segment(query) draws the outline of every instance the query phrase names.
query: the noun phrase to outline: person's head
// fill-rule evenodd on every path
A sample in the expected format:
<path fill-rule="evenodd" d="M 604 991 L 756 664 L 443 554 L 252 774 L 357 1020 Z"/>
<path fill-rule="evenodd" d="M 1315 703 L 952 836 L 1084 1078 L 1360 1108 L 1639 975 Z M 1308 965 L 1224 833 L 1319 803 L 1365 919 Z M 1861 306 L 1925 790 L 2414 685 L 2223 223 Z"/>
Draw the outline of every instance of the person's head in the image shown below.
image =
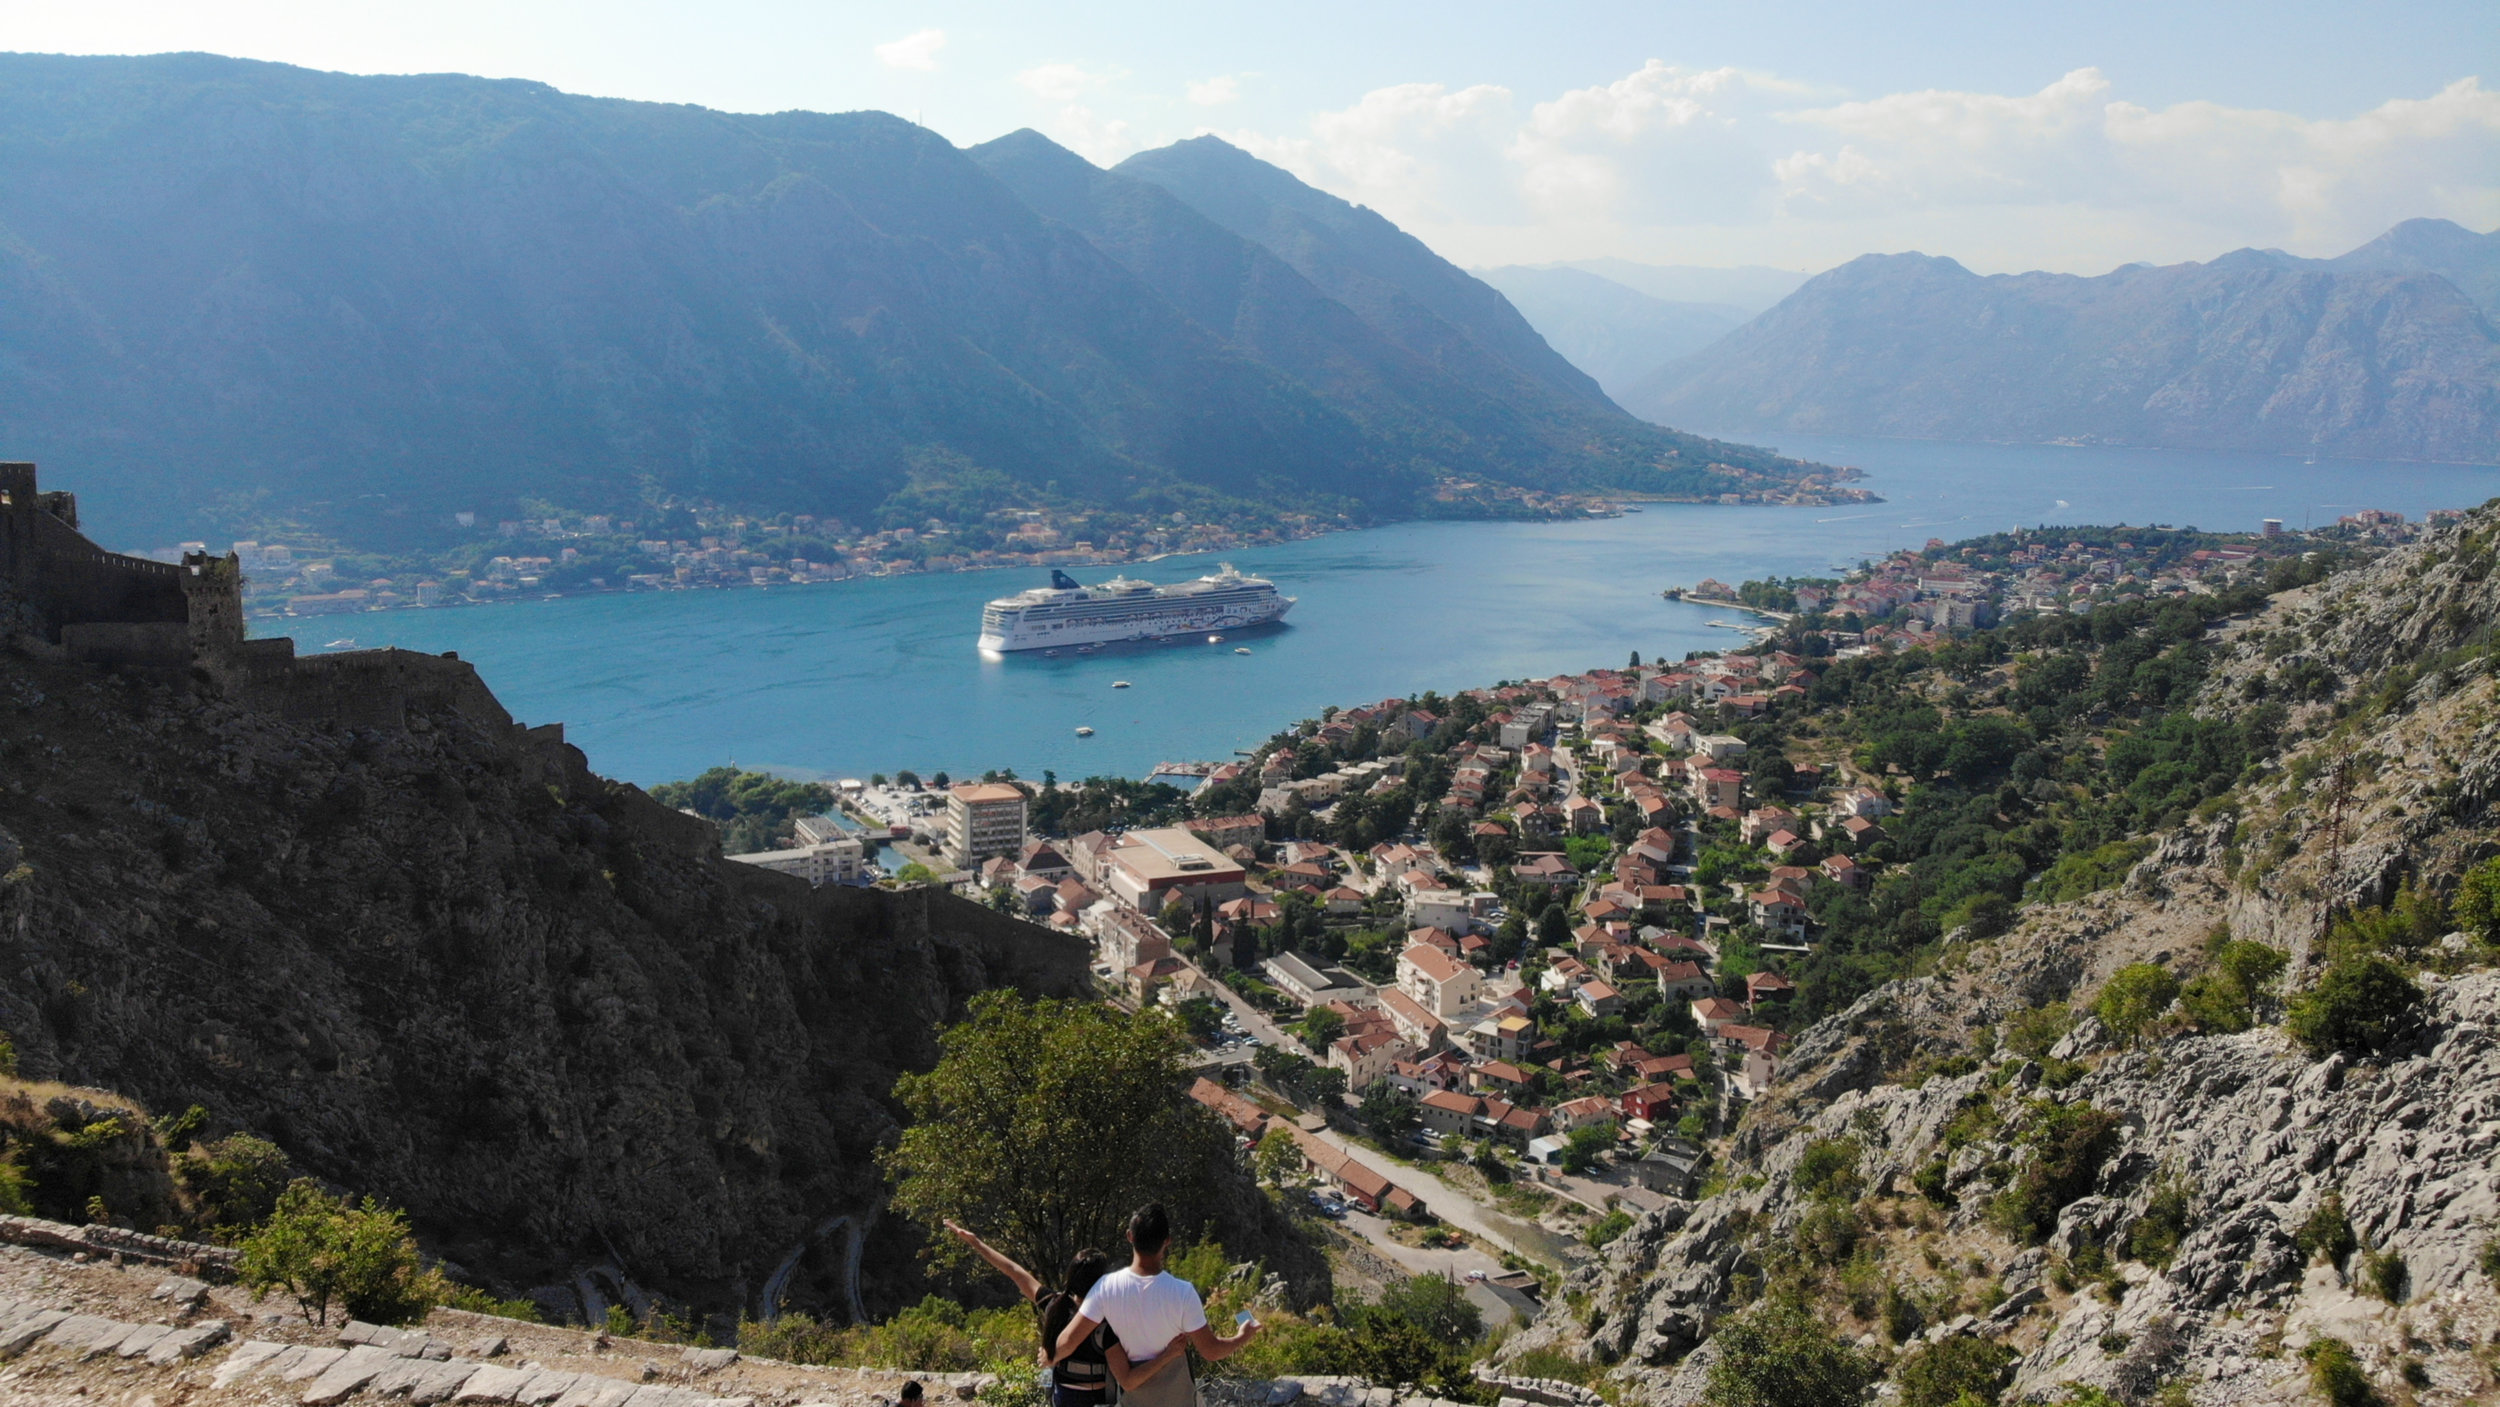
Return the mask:
<path fill-rule="evenodd" d="M 1142 1259 L 1159 1259 L 1168 1245 L 1170 1230 L 1168 1214 L 1160 1203 L 1150 1203 L 1133 1214 L 1128 1224 L 1127 1237 L 1136 1255 Z"/>
<path fill-rule="evenodd" d="M 923 1402 L 923 1386 L 918 1380 L 908 1380 L 903 1385 L 899 1394 L 899 1403 L 904 1407 L 919 1407 Z"/>
<path fill-rule="evenodd" d="M 1067 1267 L 1063 1289 L 1065 1293 L 1081 1299 L 1110 1268 L 1109 1256 L 1097 1249 L 1089 1247 L 1075 1251 Z"/>

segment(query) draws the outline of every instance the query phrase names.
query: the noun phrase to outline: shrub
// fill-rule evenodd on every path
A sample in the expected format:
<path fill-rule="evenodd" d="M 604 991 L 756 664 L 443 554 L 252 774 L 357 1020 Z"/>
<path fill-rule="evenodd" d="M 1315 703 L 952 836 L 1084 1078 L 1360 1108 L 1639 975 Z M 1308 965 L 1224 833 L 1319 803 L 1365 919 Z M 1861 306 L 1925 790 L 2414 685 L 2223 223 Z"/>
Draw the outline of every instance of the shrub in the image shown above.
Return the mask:
<path fill-rule="evenodd" d="M 1994 1407 L 2017 1354 L 2009 1347 L 1994 1341 L 1957 1335 L 1909 1352 L 1893 1370 L 1901 1407 L 1958 1407 L 1973 1402 Z"/>
<path fill-rule="evenodd" d="M 2302 1349 L 2302 1356 L 2308 1363 L 2312 1386 L 2334 1407 L 2378 1407 L 2382 1400 L 2372 1387 L 2356 1355 L 2345 1341 L 2331 1337 L 2320 1337 Z"/>
<path fill-rule="evenodd" d="M 2213 948 L 2211 969 L 2186 984 L 2179 999 L 2182 1010 L 2202 1031 L 2227 1034 L 2246 1030 L 2254 1024 L 2257 1008 L 2287 962 L 2284 953 L 2265 944 L 2247 941 L 2224 941 Z"/>
<path fill-rule="evenodd" d="M 2067 1106 L 2040 1099 L 2031 1104 L 2032 1121 L 2021 1141 L 2035 1151 L 2035 1157 L 2023 1168 L 2015 1183 L 1999 1196 L 1992 1210 L 1996 1224 L 2011 1237 L 2035 1241 L 2054 1231 L 2059 1211 L 2089 1190 L 2114 1141 L 2119 1118 L 2084 1101 Z"/>
<path fill-rule="evenodd" d="M 247 1133 L 237 1133 L 210 1144 L 181 1152 L 173 1161 L 173 1175 L 193 1200 L 195 1223 L 210 1236 L 229 1241 L 269 1218 L 292 1179 L 289 1158 L 276 1144 Z"/>
<path fill-rule="evenodd" d="M 294 1298 L 308 1319 L 325 1325 L 330 1304 L 338 1301 L 349 1317 L 379 1323 L 401 1323 L 417 1317 L 437 1299 L 441 1287 L 420 1270 L 416 1247 L 403 1213 L 382 1207 L 369 1196 L 359 1205 L 342 1198 L 333 1200 L 309 1179 L 297 1179 L 279 1197 L 271 1217 L 243 1240 L 237 1278 L 258 1297 L 278 1288 Z"/>
<path fill-rule="evenodd" d="M 2407 1294 L 2409 1278 L 2408 1269 L 2402 1255 L 2390 1248 L 2378 1251 L 2364 1252 L 2361 1258 L 2359 1280 L 2369 1292 L 2391 1304 L 2403 1304 Z"/>
<path fill-rule="evenodd" d="M 2422 991 L 2394 965 L 2376 956 L 2360 956 L 2335 962 L 2313 988 L 2292 1003 L 2284 1026 L 2315 1057 L 2337 1052 L 2353 1055 L 2376 1054 L 2412 1032 Z"/>
<path fill-rule="evenodd" d="M 1853 1200 L 1864 1185 L 1858 1171 L 1860 1147 L 1854 1139 L 1817 1139 L 1810 1143 L 1797 1164 L 1794 1180 L 1799 1190 L 1809 1198 Z"/>
<path fill-rule="evenodd" d="M 2143 1213 L 2128 1229 L 2125 1251 L 2129 1257 L 2157 1268 L 2167 1268 L 2189 1228 L 2192 1209 L 2192 1194 L 2187 1184 L 2175 1177 L 2164 1179 L 2154 1190 Z"/>
<path fill-rule="evenodd" d="M 1852 1346 L 1834 1337 L 1818 1319 L 1794 1304 L 1769 1300 L 1724 1323 L 1714 1337 L 1720 1355 L 1710 1368 L 1703 1400 L 1712 1407 L 1856 1407 L 1875 1372 L 1871 1363 Z"/>
<path fill-rule="evenodd" d="M 2452 914 L 2456 924 L 2486 945 L 2500 946 L 2500 857 L 2494 857 L 2469 870 L 2463 877 L 2452 905 Z"/>
<path fill-rule="evenodd" d="M 1922 1196 L 1936 1204 L 1950 1206 L 1954 1200 L 1948 1188 L 1948 1162 L 1940 1156 L 1920 1166 L 1913 1175 L 1913 1185 Z"/>
<path fill-rule="evenodd" d="M 2495 1285 L 2500 1285 L 2500 1235 L 2495 1235 L 2486 1239 L 2481 1249 L 2479 1260 L 2480 1267 L 2486 1277 L 2494 1281 Z"/>
<path fill-rule="evenodd" d="M 2156 963 L 2136 963 L 2119 969 L 2104 986 L 2095 1004 L 2095 1014 L 2113 1034 L 2128 1040 L 2140 1039 L 2146 1027 L 2170 1007 L 2180 994 L 2178 978 Z"/>
<path fill-rule="evenodd" d="M 1633 1224 L 1634 1218 L 1624 1210 L 1617 1209 L 1608 1213 L 1590 1226 L 1584 1234 L 1584 1240 L 1591 1248 L 1602 1248 L 1628 1230 Z"/>
<path fill-rule="evenodd" d="M 2034 1061 L 2046 1061 L 2052 1050 L 2073 1026 L 2073 1015 L 2064 1002 L 2056 1002 L 2015 1013 L 2007 1017 L 2000 1027 L 2001 1043 L 2012 1053 Z"/>
<path fill-rule="evenodd" d="M 1802 1218 L 1795 1234 L 1799 1249 L 1818 1265 L 1835 1266 L 1848 1259 L 1862 1234 L 1862 1225 L 1855 1211 L 1845 1203 L 1827 1200 L 1818 1203 Z"/>
<path fill-rule="evenodd" d="M 2344 1211 L 2339 1193 L 2327 1193 L 2295 1234 L 2295 1245 L 2311 1260 L 2323 1258 L 2328 1264 L 2339 1269 L 2358 1246 L 2357 1237 Z"/>

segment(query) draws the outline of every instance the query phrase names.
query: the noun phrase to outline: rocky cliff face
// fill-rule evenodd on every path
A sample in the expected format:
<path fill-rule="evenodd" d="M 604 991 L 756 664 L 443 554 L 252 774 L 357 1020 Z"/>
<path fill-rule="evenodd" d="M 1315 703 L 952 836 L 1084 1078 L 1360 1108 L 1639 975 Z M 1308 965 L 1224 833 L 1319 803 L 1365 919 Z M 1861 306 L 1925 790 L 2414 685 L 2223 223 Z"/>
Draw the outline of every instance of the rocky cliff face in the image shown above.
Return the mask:
<path fill-rule="evenodd" d="M 774 1295 L 837 1313 L 886 1300 L 915 1280 L 906 1232 L 882 1216 L 874 1150 L 895 1128 L 894 1075 L 935 1060 L 934 1028 L 986 987 L 1072 995 L 1086 986 L 1082 944 L 937 893 L 827 890 L 721 861 L 709 827 L 595 775 L 554 735 L 471 710 L 415 714 L 403 730 L 285 722 L 196 691 L 0 654 L 0 1015 L 26 1075 L 120 1089 L 163 1111 L 203 1104 L 215 1123 L 275 1138 L 304 1170 L 407 1206 L 426 1241 L 471 1274 L 582 1307 L 648 1293 L 711 1310 L 759 1310 Z"/>
<path fill-rule="evenodd" d="M 2284 950 L 2287 993 L 2312 982 L 2332 915 L 2389 901 L 2406 881 L 2441 893 L 2461 868 L 2500 852 L 2500 701 L 2489 644 L 2500 615 L 2500 507 L 2222 628 L 2202 707 L 2216 712 L 2288 700 L 2287 749 L 2214 805 L 2163 834 L 2121 886 L 2067 904 L 2030 906 L 2002 937 L 1949 942 L 1929 974 L 1887 985 L 1801 1035 L 1772 1094 L 1749 1111 L 1730 1147 L 1727 1191 L 1646 1217 L 1571 1281 L 1538 1325 L 1505 1352 L 1551 1345 L 1606 1365 L 1635 1398 L 1665 1404 L 1698 1400 L 1716 1354 L 1709 1335 L 1781 1258 L 1805 1246 L 1827 1314 L 1871 1351 L 1889 1356 L 1953 1335 L 1996 1340 L 2014 1355 L 2006 1400 L 2055 1400 L 2080 1383 L 2135 1401 L 2174 1383 L 2199 1404 L 2298 1401 L 2308 1380 L 2299 1349 L 2321 1336 L 2345 1340 L 2383 1393 L 2429 1403 L 2488 1399 L 2500 1301 L 2480 1260 L 2500 1225 L 2500 972 L 2462 933 L 2416 959 L 2427 995 L 2418 1032 L 2376 1059 L 2312 1058 L 2269 1023 L 2229 1036 L 2158 1027 L 2142 1046 L 2121 1042 L 2086 1015 L 2041 1062 L 2012 1057 L 1980 1033 L 2047 1002 L 2088 1003 L 2117 968 L 2144 961 L 2192 971 L 2217 930 Z M 2055 1128 L 2096 1128 L 2107 1123 L 2031 1235 L 2005 1224 L 2006 1195 L 2052 1164 Z M 2332 1196 L 2361 1248 L 2338 1266 L 2314 1259 L 2296 1238 Z"/>
<path fill-rule="evenodd" d="M 2038 442 L 2055 440 L 2491 463 L 2500 452 L 2500 344 L 2487 309 L 2443 272 L 2481 285 L 2474 259 L 2406 260 L 2372 245 L 2340 261 L 2308 261 L 2268 251 L 2242 250 L 2201 265 L 2131 266 L 2092 279 L 2043 273 L 1979 277 L 1948 258 L 1871 254 L 1818 277 L 1753 323 L 1626 391 L 1625 404 L 1640 415 L 1715 428 Z M 2454 231 L 2479 249 L 2489 237 Z M 2380 241 L 2409 251 L 2425 240 Z"/>

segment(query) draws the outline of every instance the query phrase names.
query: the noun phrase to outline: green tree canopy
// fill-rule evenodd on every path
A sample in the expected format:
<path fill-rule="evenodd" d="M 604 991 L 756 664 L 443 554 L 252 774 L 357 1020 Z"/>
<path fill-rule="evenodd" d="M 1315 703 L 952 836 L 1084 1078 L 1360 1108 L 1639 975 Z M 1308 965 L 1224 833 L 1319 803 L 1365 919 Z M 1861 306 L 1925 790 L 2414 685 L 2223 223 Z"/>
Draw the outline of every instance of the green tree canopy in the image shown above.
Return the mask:
<path fill-rule="evenodd" d="M 1224 1131 L 1185 1091 L 1184 1065 L 1191 1048 L 1177 1021 L 1157 1010 L 1131 1016 L 1095 1003 L 1028 1000 L 1003 990 L 973 998 L 967 1018 L 941 1034 L 938 1066 L 926 1074 L 905 1074 L 896 1088 L 913 1121 L 880 1160 L 896 1188 L 894 1206 L 924 1227 L 941 1258 L 961 1255 L 954 1237 L 937 1234 L 944 1219 L 962 1220 L 1026 1265 L 1056 1268 L 1083 1246 L 1115 1248 L 1128 1215 L 1144 1202 L 1159 1200 L 1185 1206 L 1201 1200 L 1201 1182 L 1223 1149 Z"/>
<path fill-rule="evenodd" d="M 2156 963 L 2136 963 L 2120 968 L 2106 983 L 2095 1004 L 2095 1013 L 2110 1032 L 2125 1041 L 2140 1037 L 2147 1026 L 2169 1008 L 2180 994 L 2178 978 Z"/>
<path fill-rule="evenodd" d="M 2377 956 L 2346 958 L 2332 965 L 2313 988 L 2291 1003 L 2285 1026 L 2314 1056 L 2337 1052 L 2355 1055 L 2376 1054 L 2410 1031 L 2423 993 L 2397 966 Z"/>
<path fill-rule="evenodd" d="M 1720 1355 L 1710 1368 L 1703 1400 L 1711 1407 L 1856 1407 L 1867 1384 L 1876 1376 L 1872 1364 L 1858 1350 L 1834 1337 L 1820 1320 L 1794 1304 L 1768 1300 L 1722 1325 L 1713 1338 Z"/>

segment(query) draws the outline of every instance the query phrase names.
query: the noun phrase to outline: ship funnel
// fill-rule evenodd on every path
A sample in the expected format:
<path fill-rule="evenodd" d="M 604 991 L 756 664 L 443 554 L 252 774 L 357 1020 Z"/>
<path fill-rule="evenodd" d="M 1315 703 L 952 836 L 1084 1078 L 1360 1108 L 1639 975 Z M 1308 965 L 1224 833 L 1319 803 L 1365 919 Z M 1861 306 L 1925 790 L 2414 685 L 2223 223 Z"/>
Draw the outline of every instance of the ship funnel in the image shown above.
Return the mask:
<path fill-rule="evenodd" d="M 1051 584 L 1054 589 L 1067 590 L 1080 589 L 1080 584 L 1065 572 L 1054 568 L 1051 573 Z"/>

